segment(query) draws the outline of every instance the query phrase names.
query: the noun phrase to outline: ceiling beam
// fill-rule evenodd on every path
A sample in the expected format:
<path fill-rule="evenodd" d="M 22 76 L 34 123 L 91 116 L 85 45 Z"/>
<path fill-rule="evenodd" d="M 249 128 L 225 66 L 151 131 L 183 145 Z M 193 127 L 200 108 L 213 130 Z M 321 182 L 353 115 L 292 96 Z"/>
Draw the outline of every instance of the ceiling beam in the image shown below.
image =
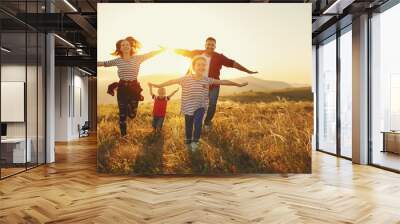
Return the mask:
<path fill-rule="evenodd" d="M 345 9 L 354 2 L 356 1 L 354 0 L 336 0 L 325 9 L 323 10 L 323 14 L 342 14 L 344 10 Z"/>
<path fill-rule="evenodd" d="M 91 56 L 55 56 L 55 65 L 58 66 L 63 66 L 80 67 L 84 67 L 90 69 L 91 71 L 95 71 L 97 70 L 96 63 L 96 58 Z"/>
<path fill-rule="evenodd" d="M 96 38 L 97 36 L 97 30 L 88 22 L 86 18 L 79 14 L 71 13 L 73 14 L 67 14 L 67 16 L 83 29 L 91 38 Z"/>

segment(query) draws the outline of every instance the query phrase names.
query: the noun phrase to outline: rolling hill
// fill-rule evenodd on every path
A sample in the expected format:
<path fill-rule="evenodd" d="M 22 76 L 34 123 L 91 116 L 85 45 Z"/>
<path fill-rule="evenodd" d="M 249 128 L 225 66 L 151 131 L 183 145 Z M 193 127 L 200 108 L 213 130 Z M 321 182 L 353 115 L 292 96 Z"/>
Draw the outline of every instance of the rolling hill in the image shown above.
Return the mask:
<path fill-rule="evenodd" d="M 234 79 L 231 81 L 240 82 L 238 83 L 247 82 L 250 84 L 248 85 L 240 88 L 232 86 L 225 86 L 220 89 L 220 95 L 222 96 L 227 95 L 231 95 L 237 93 L 252 91 L 259 92 L 269 92 L 278 90 L 283 89 L 291 88 L 291 85 L 285 82 L 279 81 L 275 81 L 265 80 L 258 78 L 254 76 L 248 76 L 240 78 Z"/>
<path fill-rule="evenodd" d="M 290 88 L 277 90 L 269 92 L 250 91 L 246 92 L 237 93 L 229 95 L 220 96 L 219 100 L 222 101 L 226 101 L 226 100 L 243 103 L 262 102 L 266 103 L 271 102 L 277 101 L 283 99 L 290 101 L 313 101 L 313 94 L 310 87 L 299 87 L 297 88 Z"/>
<path fill-rule="evenodd" d="M 239 82 L 248 82 L 250 85 L 241 88 L 229 86 L 223 86 L 220 91 L 220 95 L 222 96 L 238 94 L 239 93 L 252 91 L 255 92 L 275 92 L 273 91 L 288 89 L 294 87 L 290 84 L 285 82 L 279 81 L 273 81 L 260 79 L 255 76 L 247 76 L 242 78 L 232 79 L 232 81 Z M 139 80 L 142 85 L 143 90 L 143 96 L 145 97 L 145 101 L 151 100 L 147 84 L 149 82 L 153 82 L 158 83 L 162 82 L 179 77 L 178 75 L 149 75 L 145 76 L 142 76 Z M 107 87 L 110 83 L 103 82 L 99 81 L 98 84 L 98 98 L 100 104 L 117 104 L 117 98 L 111 96 L 106 93 Z M 179 86 L 173 86 L 167 88 L 167 94 L 171 92 Z M 180 96 L 180 90 L 173 98 L 178 99 Z"/>

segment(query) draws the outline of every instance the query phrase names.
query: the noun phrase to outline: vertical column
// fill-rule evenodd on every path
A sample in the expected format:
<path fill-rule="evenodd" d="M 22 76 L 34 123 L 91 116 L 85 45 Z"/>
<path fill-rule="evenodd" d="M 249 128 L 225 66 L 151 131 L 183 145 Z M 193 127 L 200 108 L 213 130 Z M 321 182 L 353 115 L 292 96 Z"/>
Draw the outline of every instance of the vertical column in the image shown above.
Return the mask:
<path fill-rule="evenodd" d="M 55 42 L 53 33 L 47 33 L 46 36 L 46 163 L 50 163 L 55 162 L 55 146 L 54 142 L 55 130 Z M 54 7 L 51 1 L 46 1 L 46 12 L 54 12 Z"/>
<path fill-rule="evenodd" d="M 352 80 L 352 93 L 353 97 L 352 104 L 352 153 L 353 162 L 359 164 L 368 164 L 368 84 L 368 79 L 369 75 L 368 66 L 369 61 L 368 56 L 368 33 L 369 29 L 368 24 L 368 17 L 367 13 L 353 19 L 352 30 L 352 65 L 353 63 L 352 71 L 353 75 Z"/>

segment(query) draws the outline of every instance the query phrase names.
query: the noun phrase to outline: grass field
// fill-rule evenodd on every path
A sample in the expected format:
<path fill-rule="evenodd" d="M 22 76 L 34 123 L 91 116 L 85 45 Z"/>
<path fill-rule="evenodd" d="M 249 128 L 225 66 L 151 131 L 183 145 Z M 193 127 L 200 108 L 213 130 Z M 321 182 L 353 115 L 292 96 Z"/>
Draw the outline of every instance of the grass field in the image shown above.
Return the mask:
<path fill-rule="evenodd" d="M 161 136 L 153 136 L 151 122 L 152 118 L 151 114 L 152 104 L 148 103 L 139 104 L 139 112 L 136 118 L 128 122 L 128 136 L 124 139 L 119 139 L 118 110 L 116 105 L 98 105 L 98 171 L 103 172 L 109 172 L 119 174 L 201 174 L 207 175 L 237 173 L 311 173 L 311 139 L 313 123 L 313 107 L 311 91 L 305 88 L 294 90 L 289 90 L 272 93 L 264 93 L 250 92 L 228 97 L 222 97 L 218 104 L 212 130 L 203 133 L 199 150 L 194 153 L 189 153 L 184 143 L 184 120 L 179 108 L 179 100 L 169 102 L 166 118 Z"/>

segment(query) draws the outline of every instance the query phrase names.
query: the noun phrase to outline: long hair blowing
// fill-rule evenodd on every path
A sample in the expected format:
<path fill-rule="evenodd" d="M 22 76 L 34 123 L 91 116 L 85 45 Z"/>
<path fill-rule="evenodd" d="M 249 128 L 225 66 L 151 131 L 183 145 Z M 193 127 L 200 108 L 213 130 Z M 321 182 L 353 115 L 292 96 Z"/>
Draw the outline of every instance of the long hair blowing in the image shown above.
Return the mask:
<path fill-rule="evenodd" d="M 132 56 L 136 51 L 142 47 L 142 45 L 138 40 L 131 36 L 129 36 L 125 38 L 117 41 L 116 44 L 116 48 L 112 55 L 117 56 L 122 56 L 121 45 L 123 41 L 128 41 L 131 47 L 130 55 Z"/>

